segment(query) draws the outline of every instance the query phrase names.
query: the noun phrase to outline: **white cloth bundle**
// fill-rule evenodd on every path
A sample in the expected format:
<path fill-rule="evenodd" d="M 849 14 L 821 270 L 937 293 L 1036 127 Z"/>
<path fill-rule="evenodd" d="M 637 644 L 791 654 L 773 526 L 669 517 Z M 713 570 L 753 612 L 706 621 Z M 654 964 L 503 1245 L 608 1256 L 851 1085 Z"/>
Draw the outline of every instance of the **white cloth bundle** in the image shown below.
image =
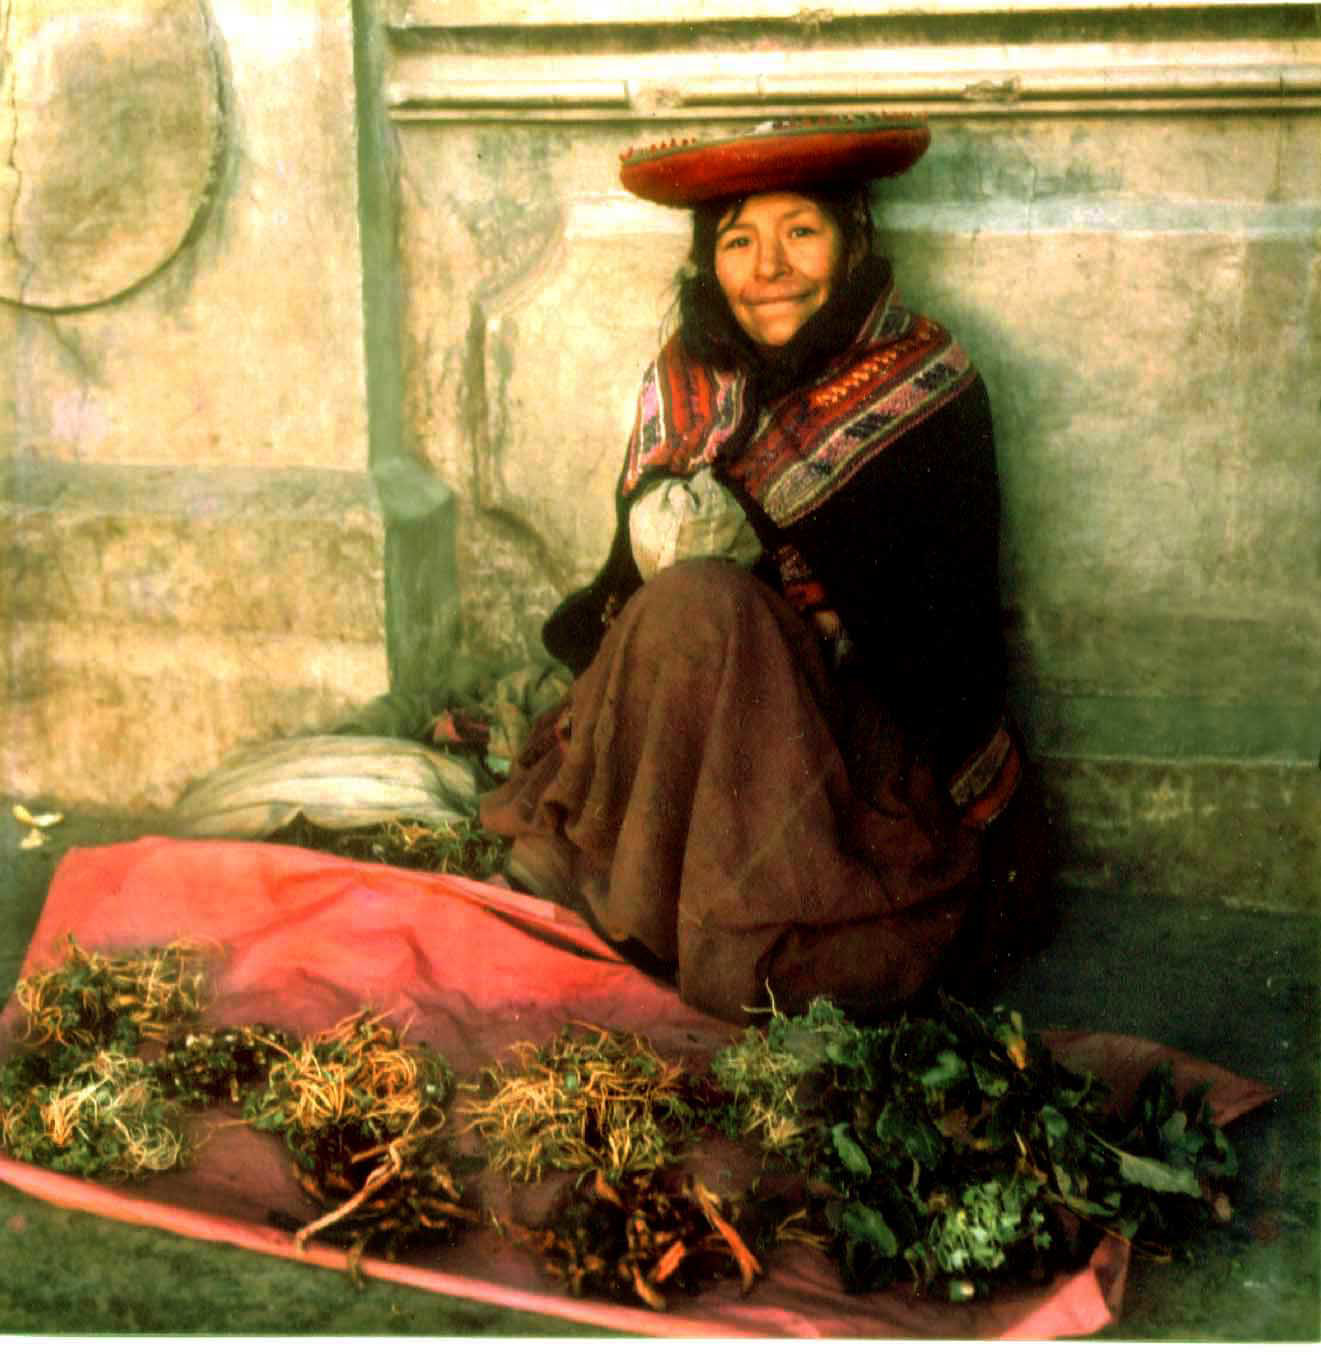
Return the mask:
<path fill-rule="evenodd" d="M 755 564 L 763 551 L 760 542 L 742 507 L 729 490 L 718 482 L 709 466 L 688 477 L 665 478 L 644 491 L 629 511 L 629 534 L 633 554 L 644 582 L 677 561 L 702 557 L 724 558 L 746 567 Z"/>

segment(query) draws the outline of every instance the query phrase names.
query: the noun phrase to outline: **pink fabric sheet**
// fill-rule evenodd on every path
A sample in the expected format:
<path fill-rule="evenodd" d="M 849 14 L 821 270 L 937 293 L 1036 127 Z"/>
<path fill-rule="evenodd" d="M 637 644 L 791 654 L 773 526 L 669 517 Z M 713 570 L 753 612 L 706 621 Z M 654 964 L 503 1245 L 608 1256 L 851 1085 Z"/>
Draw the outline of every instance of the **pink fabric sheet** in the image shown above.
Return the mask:
<path fill-rule="evenodd" d="M 514 1040 L 544 1042 L 573 1019 L 645 1033 L 663 1054 L 699 1060 L 740 1032 L 682 1005 L 673 991 L 621 962 L 570 912 L 491 884 L 363 864 L 297 848 L 260 844 L 146 838 L 134 843 L 70 851 L 59 867 L 24 962 L 24 974 L 60 963 L 66 935 L 91 949 L 111 951 L 191 939 L 220 945 L 210 1024 L 265 1021 L 307 1034 L 366 1006 L 443 1052 L 461 1079 L 504 1057 Z M 902 1288 L 860 1297 L 843 1292 L 832 1262 L 804 1246 L 785 1246 L 767 1259 L 766 1273 L 746 1298 L 732 1279 L 694 1298 L 678 1298 L 666 1313 L 567 1296 L 527 1254 L 486 1227 L 397 1263 L 365 1258 L 364 1275 L 444 1294 L 635 1334 L 669 1336 L 1040 1338 L 1083 1336 L 1109 1324 L 1119 1312 L 1129 1259 L 1125 1243 L 1103 1240 L 1085 1268 L 1044 1285 L 965 1305 L 915 1298 Z M 214 1114 L 193 1167 L 118 1187 L 69 1177 L 0 1157 L 0 1180 L 56 1205 L 325 1267 L 345 1269 L 344 1252 L 315 1242 L 298 1252 L 291 1233 L 269 1221 L 273 1210 L 306 1222 L 318 1214 L 297 1191 L 277 1140 Z M 1154 1063 L 1171 1057 L 1182 1086 L 1208 1082 L 1222 1124 L 1271 1098 L 1271 1088 L 1137 1038 L 1099 1034 L 1051 1035 L 1057 1055 L 1104 1078 L 1123 1098 Z M 477 1182 L 483 1204 L 503 1217 L 533 1223 L 556 1183 L 514 1188 L 486 1173 Z M 719 1191 L 747 1180 L 761 1165 L 749 1154 L 714 1143 L 697 1149 L 688 1167 Z M 12 1043 L 19 1017 L 12 997 L 0 1020 L 0 1040 Z"/>

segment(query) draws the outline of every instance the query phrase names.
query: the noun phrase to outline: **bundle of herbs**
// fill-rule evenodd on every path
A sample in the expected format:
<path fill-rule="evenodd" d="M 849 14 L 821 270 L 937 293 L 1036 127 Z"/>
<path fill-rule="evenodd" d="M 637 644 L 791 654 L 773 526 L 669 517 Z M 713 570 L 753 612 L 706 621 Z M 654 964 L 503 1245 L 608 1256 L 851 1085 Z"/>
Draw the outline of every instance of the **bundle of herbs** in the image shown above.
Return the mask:
<path fill-rule="evenodd" d="M 56 967 L 35 972 L 19 980 L 13 994 L 26 1022 L 19 1036 L 24 1045 L 58 1066 L 83 1059 L 89 1050 L 112 1050 L 133 1054 L 144 1041 L 165 1039 L 199 1019 L 205 999 L 208 949 L 182 941 L 167 946 L 133 950 L 114 956 L 84 950 L 71 935 L 65 939 L 64 960 Z"/>
<path fill-rule="evenodd" d="M 270 835 L 267 840 L 322 851 L 346 858 L 428 872 L 454 874 L 481 881 L 501 870 L 507 851 L 507 842 L 483 829 L 475 817 L 434 823 L 405 819 L 387 819 L 377 824 L 348 828 L 322 827 L 299 814 L 291 823 Z"/>
<path fill-rule="evenodd" d="M 354 1259 L 379 1242 L 389 1254 L 423 1237 L 449 1238 L 460 1223 L 478 1221 L 477 1213 L 463 1205 L 443 1134 L 453 1079 L 445 1060 L 422 1045 L 410 1044 L 374 1015 L 363 1011 L 305 1040 L 264 1024 L 205 1029 L 199 1025 L 205 993 L 205 948 L 182 943 L 110 956 L 85 950 L 69 937 L 62 965 L 21 979 L 14 994 L 25 1021 L 17 1050 L 0 1067 L 0 1142 L 17 1159 L 72 1174 L 129 1178 L 182 1166 L 188 1155 L 185 1112 L 228 1104 L 253 1128 L 281 1135 L 292 1157 L 294 1178 L 324 1213 L 296 1233 L 299 1244 L 320 1233 L 345 1240 Z M 139 1057 L 155 1044 L 156 1058 Z"/>
<path fill-rule="evenodd" d="M 716 1053 L 711 1072 L 729 1100 L 717 1114 L 725 1133 L 754 1139 L 798 1165 L 813 1182 L 819 1225 L 839 1263 L 847 1286 L 857 1292 L 909 1280 L 919 1291 L 969 1299 L 1007 1280 L 1039 1281 L 1060 1265 L 1074 1262 L 1088 1241 L 1085 1223 L 1139 1241 L 1167 1237 L 1174 1224 L 1225 1212 L 1226 1202 L 1215 1183 L 1235 1170 L 1234 1153 L 1199 1092 L 1178 1101 L 1167 1066 L 1146 1079 L 1133 1114 L 1122 1120 L 1111 1110 L 1109 1089 L 1059 1063 L 1014 1012 L 980 1013 L 946 997 L 931 1015 L 905 1015 L 888 1024 L 860 1028 L 829 1002 L 817 999 L 802 1018 L 773 1014 L 767 1027 Z"/>
<path fill-rule="evenodd" d="M 163 1095 L 149 1065 L 131 1055 L 107 1049 L 83 1057 L 49 1080 L 45 1063 L 36 1077 L 31 1059 L 9 1060 L 0 1071 L 0 1142 L 17 1159 L 68 1174 L 126 1179 L 179 1167 L 187 1153 L 181 1109 Z"/>
<path fill-rule="evenodd" d="M 580 1023 L 576 1028 L 567 1027 L 544 1047 L 525 1042 L 512 1046 L 513 1066 L 502 1064 L 484 1070 L 463 1110 L 485 1145 L 491 1165 L 517 1181 L 539 1180 L 545 1168 L 585 1173 L 600 1167 L 611 1181 L 631 1172 L 651 1170 L 676 1161 L 698 1118 L 687 1098 L 688 1076 L 681 1064 L 664 1060 L 644 1037 Z"/>
<path fill-rule="evenodd" d="M 18 1049 L 0 1065 L 0 1141 L 14 1158 L 70 1174 L 127 1178 L 172 1169 L 186 1157 L 183 1116 L 156 1079 L 152 1066 L 137 1056 L 143 1044 L 168 1038 L 198 1021 L 205 995 L 207 949 L 183 942 L 164 947 L 134 950 L 113 957 L 85 950 L 70 935 L 60 965 L 20 978 L 13 995 L 24 1020 Z"/>
<path fill-rule="evenodd" d="M 150 1066 L 165 1095 L 185 1106 L 201 1108 L 220 1103 L 241 1104 L 244 1092 L 265 1082 L 273 1065 L 295 1039 L 286 1032 L 261 1022 L 248 1025 L 190 1031 L 171 1037 L 161 1055 Z"/>
<path fill-rule="evenodd" d="M 737 1274 L 746 1294 L 763 1268 L 734 1226 L 738 1208 L 689 1175 L 646 1171 L 628 1172 L 612 1183 L 600 1169 L 563 1188 L 542 1228 L 506 1225 L 517 1241 L 540 1256 L 546 1273 L 562 1281 L 573 1296 L 595 1295 L 622 1302 L 640 1303 L 660 1312 L 667 1309 L 672 1293 L 696 1293 L 720 1277 Z"/>
<path fill-rule="evenodd" d="M 281 1135 L 292 1156 L 294 1177 L 307 1195 L 327 1211 L 295 1234 L 300 1246 L 317 1233 L 348 1242 L 353 1265 L 366 1249 L 379 1245 L 388 1257 L 421 1240 L 449 1240 L 460 1224 L 478 1222 L 478 1213 L 462 1204 L 462 1189 L 455 1179 L 445 1129 L 447 1122 L 445 1107 L 454 1083 L 446 1060 L 422 1044 L 410 1044 L 374 1014 L 364 1010 L 319 1033 L 276 1049 L 263 1082 L 243 1096 L 243 1117 L 251 1127 Z"/>

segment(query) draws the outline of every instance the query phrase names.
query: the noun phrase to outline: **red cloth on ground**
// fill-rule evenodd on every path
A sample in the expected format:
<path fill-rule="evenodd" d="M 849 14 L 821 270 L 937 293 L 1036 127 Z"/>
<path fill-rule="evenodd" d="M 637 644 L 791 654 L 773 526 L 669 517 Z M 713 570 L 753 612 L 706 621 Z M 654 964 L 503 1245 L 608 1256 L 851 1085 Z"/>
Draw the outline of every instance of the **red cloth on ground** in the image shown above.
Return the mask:
<path fill-rule="evenodd" d="M 574 1019 L 646 1033 L 662 1053 L 698 1060 L 740 1031 L 682 1005 L 675 993 L 612 956 L 577 917 L 493 885 L 351 862 L 296 848 L 233 842 L 148 840 L 69 853 L 60 866 L 24 962 L 24 974 L 60 963 L 64 937 L 103 952 L 190 939 L 221 945 L 208 1023 L 266 1021 L 309 1034 L 368 1004 L 441 1052 L 462 1076 L 504 1056 L 513 1040 L 545 1041 Z M 1082 1271 L 984 1303 L 953 1305 L 893 1291 L 860 1297 L 843 1293 L 831 1262 L 802 1247 L 784 1247 L 768 1259 L 766 1274 L 746 1299 L 733 1279 L 664 1313 L 569 1297 L 541 1274 L 535 1261 L 487 1228 L 399 1263 L 366 1259 L 365 1274 L 446 1294 L 635 1333 L 673 1336 L 990 1337 L 1036 1338 L 1087 1334 L 1109 1323 L 1120 1302 L 1129 1253 L 1123 1244 L 1107 1239 Z M 343 1268 L 345 1254 L 314 1242 L 296 1254 L 291 1233 L 269 1223 L 270 1210 L 308 1221 L 318 1214 L 297 1192 L 275 1137 L 230 1126 L 205 1142 L 195 1166 L 127 1186 L 102 1185 L 28 1166 L 0 1155 L 0 1180 L 55 1204 L 317 1265 Z M 1057 1039 L 1062 1056 L 1106 1078 L 1121 1096 L 1132 1092 L 1144 1071 L 1171 1052 L 1141 1040 L 1090 1035 Z M 1212 1099 L 1222 1123 L 1270 1098 L 1268 1087 L 1176 1055 L 1179 1084 L 1212 1083 Z M 484 1203 L 504 1216 L 530 1222 L 548 1191 L 504 1186 L 487 1174 L 480 1182 Z M 22 1021 L 12 997 L 0 1022 L 8 1049 Z M 760 1165 L 749 1156 L 740 1164 L 746 1180 Z M 709 1150 L 701 1148 L 690 1165 L 700 1174 Z"/>

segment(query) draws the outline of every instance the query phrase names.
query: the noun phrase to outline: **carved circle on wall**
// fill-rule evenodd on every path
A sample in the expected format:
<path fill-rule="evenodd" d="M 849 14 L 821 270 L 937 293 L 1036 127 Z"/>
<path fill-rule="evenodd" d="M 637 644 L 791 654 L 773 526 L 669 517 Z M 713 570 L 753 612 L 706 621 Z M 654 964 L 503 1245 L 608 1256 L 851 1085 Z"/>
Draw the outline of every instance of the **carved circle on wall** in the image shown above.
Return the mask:
<path fill-rule="evenodd" d="M 10 0 L 0 55 L 0 222 L 5 222 L 0 250 L 0 298 L 45 311 L 85 308 L 117 297 L 160 270 L 179 250 L 205 205 L 218 159 L 223 118 L 219 68 L 203 3 L 194 0 Z"/>

